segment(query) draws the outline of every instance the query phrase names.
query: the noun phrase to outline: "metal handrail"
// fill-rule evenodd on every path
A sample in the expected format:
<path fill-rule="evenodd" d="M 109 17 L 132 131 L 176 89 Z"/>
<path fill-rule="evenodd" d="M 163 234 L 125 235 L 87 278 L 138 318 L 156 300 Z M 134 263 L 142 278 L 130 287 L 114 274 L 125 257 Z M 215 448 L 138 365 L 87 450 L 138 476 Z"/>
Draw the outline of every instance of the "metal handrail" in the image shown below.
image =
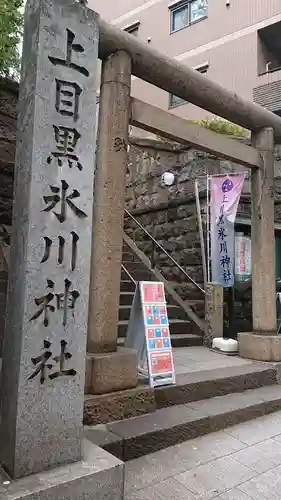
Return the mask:
<path fill-rule="evenodd" d="M 136 286 L 137 283 L 136 282 L 125 266 L 121 263 L 121 269 L 124 270 L 124 271 L 132 282 L 134 282 L 132 283 Z"/>
<path fill-rule="evenodd" d="M 205 294 L 205 290 L 198 285 L 186 272 L 164 248 L 161 244 L 157 242 L 153 236 L 144 228 L 138 220 L 134 218 L 132 214 L 126 209 L 125 210 L 125 214 L 129 216 L 144 233 L 152 240 L 153 244 L 157 246 L 173 263 L 197 288 L 202 292 Z"/>

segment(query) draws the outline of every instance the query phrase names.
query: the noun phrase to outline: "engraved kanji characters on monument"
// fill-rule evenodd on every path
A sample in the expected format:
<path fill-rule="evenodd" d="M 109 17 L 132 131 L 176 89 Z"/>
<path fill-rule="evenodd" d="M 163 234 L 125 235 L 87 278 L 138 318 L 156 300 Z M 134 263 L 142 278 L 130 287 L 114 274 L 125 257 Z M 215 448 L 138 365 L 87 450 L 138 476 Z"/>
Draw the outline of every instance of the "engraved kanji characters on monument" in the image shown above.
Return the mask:
<path fill-rule="evenodd" d="M 83 89 L 75 82 L 70 82 L 63 80 L 56 79 L 56 102 L 55 107 L 58 113 L 65 116 L 73 117 L 75 121 L 78 119 L 79 113 L 79 105 L 80 95 Z"/>
<path fill-rule="evenodd" d="M 60 124 L 53 124 L 53 135 L 55 147 L 49 154 L 47 158 L 47 166 L 56 162 L 57 166 L 62 168 L 66 165 L 70 168 L 75 167 L 80 173 L 83 169 L 76 151 L 81 135 L 72 124 L 78 120 L 81 96 L 83 89 L 76 81 L 69 81 L 65 79 L 55 78 L 55 108 L 58 114 L 67 119 L 73 119 L 72 123 Z M 46 293 L 34 299 L 37 309 L 28 321 L 33 322 L 42 317 L 44 326 L 48 327 L 50 323 L 50 316 L 58 311 L 62 311 L 62 326 L 66 328 L 70 315 L 74 316 L 77 301 L 80 295 L 78 291 L 73 286 L 71 280 L 65 277 L 63 291 L 57 293 L 54 280 L 47 279 Z M 31 380 L 40 374 L 40 384 L 48 378 L 52 380 L 62 376 L 76 376 L 76 370 L 65 368 L 65 364 L 72 356 L 67 349 L 67 340 L 60 340 L 60 354 L 53 356 L 50 341 L 44 340 L 42 354 L 30 360 L 36 368 L 27 380 Z M 70 187 L 66 180 L 62 179 L 58 185 L 49 185 L 50 194 L 43 196 L 43 201 L 46 206 L 41 210 L 48 213 L 52 212 L 62 225 L 67 219 L 68 209 L 77 217 L 82 219 L 87 217 L 86 213 L 75 204 L 80 195 L 79 191 Z M 49 61 L 55 66 L 62 66 L 73 70 L 85 77 L 89 77 L 89 71 L 77 61 L 79 54 L 83 54 L 84 50 L 81 44 L 75 42 L 75 34 L 70 30 L 66 28 L 66 47 L 65 58 L 48 56 Z M 49 260 L 53 245 L 57 246 L 57 265 L 65 264 L 65 250 L 67 241 L 65 236 L 60 234 L 54 239 L 43 235 L 44 245 L 44 251 L 41 261 L 41 265 Z M 70 231 L 70 238 L 71 249 L 70 268 L 72 272 L 76 269 L 79 235 L 74 231 Z M 47 372 L 54 368 L 54 363 L 60 364 L 58 369 L 47 375 Z"/>
<path fill-rule="evenodd" d="M 66 29 L 67 34 L 66 49 L 66 55 L 65 59 L 62 59 L 51 56 L 49 56 L 49 59 L 53 65 L 57 66 L 58 65 L 70 68 L 75 70 L 79 72 L 86 77 L 90 76 L 88 70 L 84 67 L 73 62 L 72 57 L 73 53 L 84 53 L 84 49 L 81 44 L 74 43 L 75 38 L 75 34 L 70 30 Z"/>
<path fill-rule="evenodd" d="M 51 342 L 47 340 L 44 340 L 43 345 L 43 353 L 36 357 L 31 358 L 32 364 L 36 367 L 32 374 L 28 377 L 28 381 L 34 378 L 40 374 L 40 383 L 43 384 L 48 377 L 51 381 L 52 380 L 61 376 L 75 376 L 77 371 L 72 368 L 68 369 L 65 368 L 65 362 L 72 358 L 72 354 L 66 350 L 67 348 L 67 343 L 64 339 L 60 341 L 60 354 L 57 356 L 53 356 L 51 349 Z M 47 371 L 50 371 L 55 368 L 57 363 L 59 363 L 59 369 L 51 373 L 47 376 Z"/>
<path fill-rule="evenodd" d="M 68 376 L 72 376 L 76 375 L 76 371 L 73 369 L 65 369 L 65 361 L 69 360 L 72 356 L 71 352 L 66 351 L 67 343 L 64 339 L 60 341 L 60 346 L 61 350 L 59 356 L 54 356 L 54 361 L 59 364 L 59 370 L 50 374 L 49 377 L 51 380 L 59 377 L 64 375 Z"/>
<path fill-rule="evenodd" d="M 49 324 L 49 313 L 55 311 L 55 307 L 54 306 L 51 302 L 52 302 L 54 297 L 54 293 L 50 291 L 43 296 L 34 299 L 35 304 L 38 306 L 38 309 L 30 319 L 29 321 L 32 321 L 38 318 L 42 315 L 43 315 L 43 323 L 46 328 Z M 54 286 L 54 282 L 51 280 L 47 279 L 47 289 L 53 290 Z"/>
<path fill-rule="evenodd" d="M 46 370 L 52 368 L 52 364 L 49 361 L 52 355 L 52 353 L 49 349 L 51 345 L 50 341 L 44 340 L 43 346 L 44 350 L 43 354 L 40 355 L 36 357 L 31 358 L 31 360 L 32 364 L 36 366 L 34 372 L 28 377 L 28 381 L 34 378 L 39 374 L 40 374 L 40 383 L 43 384 L 46 379 Z"/>
<path fill-rule="evenodd" d="M 77 249 L 79 237 L 75 231 L 70 232 L 71 240 L 71 270 L 74 271 L 76 267 L 77 255 Z M 57 241 L 58 239 L 58 243 L 57 262 L 59 264 L 63 264 L 65 256 L 65 247 L 66 241 L 63 236 L 58 236 Z M 43 237 L 43 238 L 45 244 L 44 253 L 40 263 L 46 262 L 50 256 L 53 243 L 52 239 L 48 237 Z"/>
<path fill-rule="evenodd" d="M 62 322 L 63 326 L 66 326 L 68 318 L 68 310 L 72 310 L 72 316 L 74 316 L 74 313 L 76 302 L 80 295 L 78 291 L 74 289 L 71 289 L 72 282 L 66 278 L 64 281 L 64 291 L 59 293 L 55 293 L 55 283 L 51 280 L 47 279 L 47 291 L 45 295 L 35 298 L 34 301 L 38 307 L 37 311 L 33 314 L 29 321 L 33 321 L 37 319 L 42 315 L 43 317 L 43 323 L 46 328 L 49 324 L 50 318 L 50 313 L 53 313 L 57 310 L 63 310 L 63 320 Z"/>
<path fill-rule="evenodd" d="M 56 151 L 52 151 L 50 155 L 48 156 L 47 161 L 48 165 L 52 163 L 53 158 L 56 160 L 59 167 L 63 167 L 63 160 L 67 161 L 69 168 L 76 167 L 81 171 L 83 167 L 79 161 L 78 157 L 75 153 L 75 149 L 79 139 L 81 137 L 79 132 L 75 128 L 53 125 L 56 147 Z"/>
<path fill-rule="evenodd" d="M 83 218 L 88 217 L 86 213 L 74 204 L 73 200 L 79 198 L 80 194 L 78 190 L 73 189 L 71 193 L 67 194 L 69 186 L 65 180 L 61 180 L 61 187 L 53 186 L 48 186 L 53 194 L 52 195 L 44 196 L 44 201 L 47 206 L 42 210 L 46 212 L 53 211 L 53 212 L 61 224 L 63 222 L 66 220 L 67 212 L 67 205 L 79 218 Z M 56 212 L 53 210 L 60 202 L 60 213 Z"/>

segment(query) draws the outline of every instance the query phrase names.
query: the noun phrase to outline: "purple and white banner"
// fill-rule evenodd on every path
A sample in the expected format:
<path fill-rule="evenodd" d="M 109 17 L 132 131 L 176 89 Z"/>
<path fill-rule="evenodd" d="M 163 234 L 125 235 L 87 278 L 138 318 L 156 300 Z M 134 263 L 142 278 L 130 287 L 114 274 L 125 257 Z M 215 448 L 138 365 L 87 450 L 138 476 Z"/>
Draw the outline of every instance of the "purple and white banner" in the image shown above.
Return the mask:
<path fill-rule="evenodd" d="M 224 287 L 232 287 L 234 283 L 234 267 L 235 245 L 235 238 L 234 225 L 239 201 L 243 187 L 244 179 L 244 173 L 236 175 L 227 175 L 211 176 L 210 181 L 210 186 L 211 198 L 210 202 L 211 228 L 211 279 L 212 283 L 221 285 Z"/>

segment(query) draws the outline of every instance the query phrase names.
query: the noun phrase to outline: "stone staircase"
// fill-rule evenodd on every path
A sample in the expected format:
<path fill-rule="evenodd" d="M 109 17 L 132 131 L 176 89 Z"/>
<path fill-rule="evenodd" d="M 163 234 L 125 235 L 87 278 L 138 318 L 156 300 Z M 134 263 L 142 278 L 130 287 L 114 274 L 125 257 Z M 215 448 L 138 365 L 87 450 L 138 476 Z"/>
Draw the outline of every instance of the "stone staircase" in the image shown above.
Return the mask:
<path fill-rule="evenodd" d="M 152 273 L 128 245 L 124 241 L 123 249 L 121 283 L 119 313 L 118 336 L 118 344 L 123 345 L 126 334 L 132 304 L 134 295 L 135 285 L 133 281 L 157 281 Z M 197 346 L 202 345 L 202 332 L 198 326 L 189 318 L 184 309 L 177 304 L 169 295 L 166 289 L 166 296 L 172 346 L 177 347 Z M 196 300 L 192 300 L 188 302 L 195 313 L 199 310 L 204 314 L 204 298 L 202 295 Z"/>
<path fill-rule="evenodd" d="M 239 423 L 281 410 L 281 392 L 279 367 L 273 364 L 250 362 L 242 366 L 235 366 L 178 375 L 176 385 L 156 388 L 146 388 L 152 396 L 150 403 L 146 408 L 149 413 L 138 416 L 132 412 L 132 394 L 126 396 L 128 401 L 118 399 L 118 395 L 110 394 L 110 405 L 122 406 L 122 412 L 118 416 L 118 421 L 113 421 L 107 413 L 102 422 L 87 409 L 87 402 L 84 416 L 87 426 L 87 438 L 122 460 L 128 461 L 203 435 L 226 428 Z M 148 403 L 148 395 L 142 389 L 141 399 Z M 92 425 L 96 423 L 104 423 L 104 425 Z"/>

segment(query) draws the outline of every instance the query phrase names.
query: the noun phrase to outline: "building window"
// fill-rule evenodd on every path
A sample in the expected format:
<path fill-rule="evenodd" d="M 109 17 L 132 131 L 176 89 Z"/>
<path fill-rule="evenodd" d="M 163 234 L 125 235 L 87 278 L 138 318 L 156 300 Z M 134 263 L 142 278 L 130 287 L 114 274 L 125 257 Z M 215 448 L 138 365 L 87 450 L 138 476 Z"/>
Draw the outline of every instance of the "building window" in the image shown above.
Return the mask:
<path fill-rule="evenodd" d="M 206 18 L 208 14 L 208 0 L 183 0 L 170 6 L 171 12 L 171 32 L 177 31 L 193 23 L 202 19 Z"/>
<path fill-rule="evenodd" d="M 188 102 L 185 100 L 175 95 L 171 94 L 169 96 L 169 106 L 170 108 L 185 104 Z"/>
<path fill-rule="evenodd" d="M 195 70 L 204 75 L 206 75 L 209 67 L 209 62 L 205 62 L 205 63 L 199 65 L 193 68 Z"/>
<path fill-rule="evenodd" d="M 185 104 L 186 104 L 189 102 L 175 95 L 171 94 L 169 94 L 169 108 L 171 108 L 179 106 Z M 194 68 L 197 71 L 206 76 L 209 65 L 209 63 L 207 62 L 203 64 Z"/>
<path fill-rule="evenodd" d="M 140 21 L 136 21 L 128 26 L 126 26 L 123 30 L 130 34 L 134 36 L 138 36 L 139 31 Z"/>
<path fill-rule="evenodd" d="M 260 75 L 276 71 L 281 70 L 281 21 L 268 26 L 258 31 L 258 74 Z"/>

